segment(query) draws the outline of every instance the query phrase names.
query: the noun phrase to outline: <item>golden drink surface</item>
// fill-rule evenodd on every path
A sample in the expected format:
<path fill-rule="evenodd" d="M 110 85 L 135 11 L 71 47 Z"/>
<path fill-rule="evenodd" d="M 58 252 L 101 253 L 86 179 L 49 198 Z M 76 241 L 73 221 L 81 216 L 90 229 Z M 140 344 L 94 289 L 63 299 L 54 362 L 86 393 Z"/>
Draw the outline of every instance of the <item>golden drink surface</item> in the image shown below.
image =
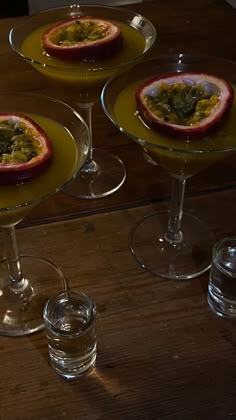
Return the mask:
<path fill-rule="evenodd" d="M 90 101 L 98 98 L 103 85 L 114 73 L 118 71 L 122 64 L 129 62 L 138 57 L 145 51 L 146 46 L 146 42 L 143 34 L 131 26 L 127 24 L 119 22 L 113 22 L 121 28 L 123 40 L 121 49 L 107 58 L 101 60 L 91 61 L 68 61 L 55 58 L 45 53 L 41 43 L 42 36 L 46 29 L 57 22 L 40 27 L 29 34 L 24 41 L 21 48 L 23 55 L 35 61 L 35 63 L 31 63 L 37 71 L 41 72 L 44 76 L 48 77 L 54 81 L 62 84 L 77 90 L 80 95 L 80 100 Z M 47 66 L 43 66 L 36 63 L 42 63 Z"/>
<path fill-rule="evenodd" d="M 135 99 L 135 93 L 138 87 L 143 84 L 144 80 L 139 80 L 128 86 L 118 94 L 114 106 L 114 115 L 118 125 L 124 129 L 129 134 L 140 140 L 140 144 L 147 150 L 151 157 L 169 172 L 175 175 L 189 177 L 203 169 L 218 160 L 228 156 L 236 146 L 236 101 L 235 101 L 229 114 L 223 122 L 209 135 L 199 138 L 182 138 L 163 134 L 159 131 L 150 127 L 142 121 L 138 112 Z"/>
<path fill-rule="evenodd" d="M 78 151 L 74 138 L 68 130 L 57 122 L 39 115 L 31 115 L 28 116 L 31 118 L 44 130 L 51 141 L 53 148 L 53 156 L 52 161 L 47 169 L 45 169 L 42 173 L 31 180 L 15 185 L 0 185 L 0 223 L 2 214 L 8 212 L 4 210 L 2 212 L 1 209 L 14 207 L 25 203 L 29 203 L 39 200 L 43 197 L 54 192 L 71 178 L 78 165 L 78 162 L 82 157 Z"/>

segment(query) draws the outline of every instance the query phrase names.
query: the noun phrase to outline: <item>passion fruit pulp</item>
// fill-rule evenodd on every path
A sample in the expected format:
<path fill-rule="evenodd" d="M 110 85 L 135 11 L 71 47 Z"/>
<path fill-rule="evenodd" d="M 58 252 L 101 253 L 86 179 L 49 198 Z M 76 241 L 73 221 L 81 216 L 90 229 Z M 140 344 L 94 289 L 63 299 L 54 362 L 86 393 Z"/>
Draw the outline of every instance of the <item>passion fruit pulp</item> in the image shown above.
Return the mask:
<path fill-rule="evenodd" d="M 154 78 L 147 81 L 137 89 L 135 96 L 136 102 L 141 118 L 149 125 L 155 129 L 160 130 L 172 135 L 188 137 L 200 137 L 205 135 L 219 124 L 231 108 L 234 98 L 234 91 L 232 87 L 226 80 L 210 74 L 204 73 L 192 73 L 177 73 L 162 77 Z"/>
<path fill-rule="evenodd" d="M 114 23 L 106 20 L 89 17 L 77 17 L 65 20 L 50 27 L 43 33 L 42 40 L 43 47 L 48 54 L 55 57 L 66 60 L 90 60 L 103 59 L 115 53 L 121 47 L 122 39 L 121 29 Z"/>
<path fill-rule="evenodd" d="M 53 152 L 51 143 L 46 134 L 32 119 L 27 116 L 17 113 L 0 113 L 0 184 L 3 185 L 20 183 L 29 180 L 38 175 L 47 168 L 51 160 Z"/>

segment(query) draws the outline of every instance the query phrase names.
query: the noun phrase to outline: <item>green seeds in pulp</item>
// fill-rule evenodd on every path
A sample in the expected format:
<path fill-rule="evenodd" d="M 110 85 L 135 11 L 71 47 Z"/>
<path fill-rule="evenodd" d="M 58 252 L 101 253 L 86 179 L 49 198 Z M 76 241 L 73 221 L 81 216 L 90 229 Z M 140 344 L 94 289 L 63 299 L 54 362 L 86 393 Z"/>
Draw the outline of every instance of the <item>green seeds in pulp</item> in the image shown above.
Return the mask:
<path fill-rule="evenodd" d="M 159 118 L 167 122 L 178 125 L 190 126 L 201 121 L 209 116 L 212 109 L 218 102 L 219 98 L 216 94 L 210 95 L 205 91 L 204 87 L 198 84 L 191 85 L 183 83 L 176 83 L 170 84 L 166 83 L 162 83 L 159 87 L 155 95 L 146 94 L 144 99 L 147 105 L 154 114 Z"/>
<path fill-rule="evenodd" d="M 81 42 L 85 43 L 102 39 L 108 34 L 104 26 L 96 23 L 92 21 L 86 21 L 84 22 L 77 20 L 71 23 L 71 24 L 58 29 L 53 36 L 52 40 L 54 44 L 59 45 L 68 46 L 77 44 Z"/>
<path fill-rule="evenodd" d="M 34 131 L 21 121 L 16 123 L 12 120 L 2 120 L 0 123 L 0 163 L 17 163 L 28 162 L 33 158 L 39 155 L 41 150 L 41 145 Z"/>

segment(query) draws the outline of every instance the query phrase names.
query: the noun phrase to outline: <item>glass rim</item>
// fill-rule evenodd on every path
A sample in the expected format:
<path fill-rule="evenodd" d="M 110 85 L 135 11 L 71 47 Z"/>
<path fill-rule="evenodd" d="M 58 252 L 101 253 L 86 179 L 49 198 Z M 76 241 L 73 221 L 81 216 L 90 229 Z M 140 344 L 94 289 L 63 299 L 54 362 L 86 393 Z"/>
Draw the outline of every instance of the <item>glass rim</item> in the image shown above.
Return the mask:
<path fill-rule="evenodd" d="M 100 10 L 105 9 L 122 12 L 125 15 L 131 15 L 137 17 L 141 19 L 147 23 L 151 29 L 153 34 L 152 41 L 151 45 L 142 52 L 138 57 L 134 58 L 130 61 L 125 61 L 119 64 L 121 65 L 107 66 L 100 66 L 96 68 L 92 67 L 87 69 L 86 71 L 91 72 L 96 72 L 117 69 L 121 69 L 126 66 L 128 66 L 132 63 L 135 63 L 142 59 L 150 50 L 154 44 L 156 40 L 157 36 L 157 31 L 155 27 L 150 20 L 145 17 L 139 13 L 134 12 L 130 9 L 122 9 L 121 7 L 117 7 L 102 5 L 95 5 L 91 4 L 81 5 L 77 3 L 66 6 L 61 6 L 44 9 L 31 15 L 20 18 L 18 22 L 11 29 L 9 33 L 9 42 L 13 50 L 23 58 L 32 64 L 38 65 L 45 68 L 61 71 L 65 71 L 73 73 L 78 71 L 78 65 L 76 68 L 69 65 L 67 66 L 63 66 L 58 67 L 57 65 L 46 64 L 40 61 L 36 60 L 31 57 L 25 55 L 15 46 L 15 42 L 13 40 L 13 36 L 15 36 L 15 31 L 23 24 L 38 16 L 51 12 L 59 10 L 69 10 L 73 8 L 77 8 L 82 10 L 82 8 L 91 8 Z M 82 64 L 86 63 L 83 60 L 81 63 Z"/>
<path fill-rule="evenodd" d="M 89 134 L 87 124 L 79 113 L 70 105 L 63 101 L 50 96 L 32 92 L 24 92 L 20 91 L 14 92 L 12 91 L 7 93 L 0 92 L 0 98 L 5 96 L 5 97 L 9 98 L 9 96 L 15 96 L 16 94 L 22 97 L 26 96 L 24 97 L 40 98 L 46 101 L 62 104 L 61 105 L 71 111 L 77 117 L 87 130 L 89 139 Z M 41 196 L 41 197 L 34 200 L 21 203 L 14 206 L 6 207 L 0 207 L 0 212 L 15 211 L 25 207 L 39 204 L 40 202 L 49 197 L 53 194 L 59 191 L 73 179 L 77 175 L 80 170 L 79 167 L 75 172 L 72 177 L 67 180 L 66 182 L 59 186 L 53 191 Z M 86 159 L 85 155 L 80 167 L 84 164 Z M 4 184 L 3 186 L 9 186 Z"/>
<path fill-rule="evenodd" d="M 225 237 L 220 239 L 214 244 L 212 254 L 212 260 L 216 266 L 217 267 L 219 267 L 221 271 L 227 275 L 227 276 L 234 277 L 236 273 L 236 267 L 234 268 L 228 268 L 226 264 L 225 263 L 218 260 L 219 255 L 222 250 L 227 250 L 228 254 L 232 248 L 236 249 L 236 237 Z"/>
<path fill-rule="evenodd" d="M 179 148 L 163 146 L 153 142 L 145 140 L 144 138 L 139 138 L 134 135 L 119 125 L 112 117 L 107 110 L 105 103 L 106 92 L 110 85 L 119 77 L 123 75 L 124 77 L 126 72 L 131 70 L 140 65 L 146 64 L 147 68 L 151 68 L 151 63 L 166 62 L 166 60 L 171 60 L 171 62 L 178 62 L 182 59 L 188 60 L 190 61 L 186 61 L 186 65 L 192 62 L 198 62 L 201 60 L 207 60 L 224 63 L 228 63 L 230 65 L 235 66 L 235 75 L 236 73 L 236 61 L 231 60 L 224 58 L 213 56 L 201 54 L 179 53 L 175 53 L 173 54 L 162 54 L 156 57 L 152 57 L 130 65 L 126 70 L 118 72 L 108 80 L 105 84 L 102 89 L 101 96 L 101 101 L 102 107 L 106 115 L 118 130 L 122 132 L 122 133 L 143 146 L 147 145 L 153 148 L 171 152 L 175 152 L 177 154 L 196 155 L 219 154 L 227 152 L 231 152 L 236 150 L 236 144 L 234 146 L 223 149 L 213 150 L 209 149 L 201 150 L 194 149 L 190 150 Z M 185 137 L 186 140 L 196 141 L 197 143 L 198 138 Z M 173 139 L 178 139 L 177 135 L 176 137 Z"/>
<path fill-rule="evenodd" d="M 213 247 L 213 251 L 217 252 L 222 245 L 226 245 L 228 241 L 229 242 L 233 243 L 232 244 L 232 246 L 236 246 L 236 236 L 231 236 L 233 237 L 228 236 L 230 237 L 224 237 L 216 241 L 216 242 Z M 231 245 L 229 244 L 228 244 L 229 246 Z"/>
<path fill-rule="evenodd" d="M 84 335 L 92 326 L 95 321 L 96 317 L 96 304 L 88 295 L 83 292 L 68 289 L 60 292 L 55 295 L 50 297 L 45 304 L 43 310 L 43 317 L 46 329 L 52 332 L 56 335 L 70 338 L 77 337 Z M 54 326 L 54 325 L 50 319 L 49 314 L 50 316 L 50 306 L 53 305 L 60 304 L 65 296 L 68 303 L 72 297 L 76 298 L 80 297 L 85 300 L 89 307 L 90 315 L 89 319 L 85 322 L 85 329 L 81 331 L 75 332 L 66 331 Z"/>

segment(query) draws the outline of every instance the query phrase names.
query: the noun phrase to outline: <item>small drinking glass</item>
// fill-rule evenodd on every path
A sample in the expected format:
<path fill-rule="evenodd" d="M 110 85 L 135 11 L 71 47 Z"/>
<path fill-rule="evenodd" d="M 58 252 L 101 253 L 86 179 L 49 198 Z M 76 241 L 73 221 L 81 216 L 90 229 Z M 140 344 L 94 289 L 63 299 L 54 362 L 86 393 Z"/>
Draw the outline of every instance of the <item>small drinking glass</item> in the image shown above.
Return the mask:
<path fill-rule="evenodd" d="M 210 278 L 208 286 L 208 304 L 211 310 L 219 316 L 227 318 L 236 318 L 236 237 L 229 237 L 220 240 L 214 245 L 212 263 L 210 274 Z"/>
<path fill-rule="evenodd" d="M 83 293 L 75 291 L 64 291 L 49 299 L 45 305 L 43 315 L 46 331 L 50 360 L 53 369 L 60 375 L 67 379 L 76 378 L 91 371 L 95 367 L 97 351 L 96 333 L 95 328 L 96 307 L 93 301 L 88 296 Z"/>

